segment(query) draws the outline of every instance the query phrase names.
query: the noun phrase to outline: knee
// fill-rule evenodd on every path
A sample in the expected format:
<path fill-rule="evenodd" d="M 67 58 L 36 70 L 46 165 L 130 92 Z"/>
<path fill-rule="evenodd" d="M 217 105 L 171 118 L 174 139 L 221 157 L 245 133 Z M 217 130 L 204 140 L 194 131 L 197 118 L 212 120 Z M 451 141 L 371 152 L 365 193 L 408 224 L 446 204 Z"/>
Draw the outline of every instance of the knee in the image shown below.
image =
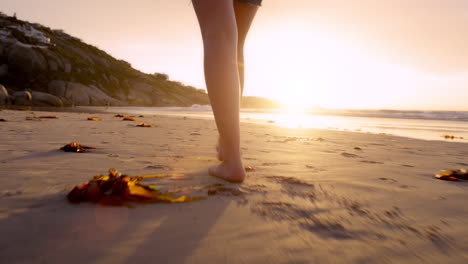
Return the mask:
<path fill-rule="evenodd" d="M 211 25 L 203 29 L 202 30 L 202 34 L 203 42 L 206 48 L 210 48 L 216 47 L 223 48 L 235 48 L 237 51 L 237 41 L 238 43 L 237 29 L 234 27 L 219 25 Z"/>

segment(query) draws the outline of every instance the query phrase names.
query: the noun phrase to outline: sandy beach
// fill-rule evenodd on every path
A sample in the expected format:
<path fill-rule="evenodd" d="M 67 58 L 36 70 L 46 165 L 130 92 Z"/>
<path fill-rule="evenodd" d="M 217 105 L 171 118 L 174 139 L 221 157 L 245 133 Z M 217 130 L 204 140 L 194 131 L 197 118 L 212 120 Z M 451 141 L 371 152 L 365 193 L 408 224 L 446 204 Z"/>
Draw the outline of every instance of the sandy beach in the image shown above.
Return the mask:
<path fill-rule="evenodd" d="M 156 126 L 152 128 L 136 127 L 137 122 L 125 121 L 106 113 L 41 112 L 1 110 L 0 117 L 10 122 L 0 122 L 0 171 L 2 182 L 0 189 L 0 255 L 1 263 L 290 263 L 468 263 L 468 257 L 468 182 L 448 182 L 435 179 L 434 174 L 447 169 L 468 168 L 468 143 L 428 141 L 385 135 L 310 129 L 290 129 L 268 125 L 242 124 L 244 165 L 254 167 L 243 184 L 230 184 L 208 176 L 207 168 L 217 163 L 215 148 L 217 133 L 214 121 L 177 117 L 154 116 L 134 117 L 139 121 Z M 205 200 L 179 204 L 150 204 L 127 207 L 107 207 L 89 203 L 71 204 L 65 199 L 70 188 L 90 179 L 96 174 L 105 174 L 110 167 L 129 175 L 172 174 L 170 178 L 144 180 L 162 190 L 183 194 L 206 197 Z M 71 141 L 98 148 L 87 153 L 66 153 L 58 149 Z M 51 115 L 59 118 L 30 121 L 25 118 Z M 103 121 L 88 121 L 87 117 L 97 117 Z"/>

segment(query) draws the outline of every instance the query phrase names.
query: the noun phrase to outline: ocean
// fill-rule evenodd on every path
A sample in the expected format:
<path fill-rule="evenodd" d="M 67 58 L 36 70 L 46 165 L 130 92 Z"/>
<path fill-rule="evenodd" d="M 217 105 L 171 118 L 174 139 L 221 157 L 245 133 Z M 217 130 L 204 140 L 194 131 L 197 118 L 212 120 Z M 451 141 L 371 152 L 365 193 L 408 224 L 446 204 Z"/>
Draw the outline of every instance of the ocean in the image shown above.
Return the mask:
<path fill-rule="evenodd" d="M 246 122 L 293 128 L 307 128 L 348 131 L 359 133 L 381 133 L 426 140 L 438 140 L 454 142 L 468 142 L 468 112 L 462 111 L 411 111 L 389 110 L 337 110 L 317 109 L 306 111 L 285 111 L 274 109 L 241 109 L 241 122 Z M 117 113 L 132 115 L 155 115 L 182 116 L 205 119 L 214 119 L 210 106 L 195 105 L 191 107 L 76 107 L 85 111 Z"/>

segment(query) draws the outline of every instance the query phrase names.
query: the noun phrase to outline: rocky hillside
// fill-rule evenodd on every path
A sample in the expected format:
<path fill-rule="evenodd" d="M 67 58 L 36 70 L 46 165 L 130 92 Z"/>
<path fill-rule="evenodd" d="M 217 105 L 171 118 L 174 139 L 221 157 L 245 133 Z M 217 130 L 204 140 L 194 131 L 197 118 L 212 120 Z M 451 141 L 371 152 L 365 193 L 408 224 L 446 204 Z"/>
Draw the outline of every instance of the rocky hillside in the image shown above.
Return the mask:
<path fill-rule="evenodd" d="M 208 97 L 204 91 L 178 82 L 168 80 L 168 76 L 164 74 L 146 74 L 132 68 L 130 64 L 122 60 L 114 58 L 105 52 L 74 37 L 69 35 L 61 30 L 54 30 L 42 25 L 19 20 L 0 13 L 0 104 L 59 106 L 80 105 L 127 105 L 150 106 L 189 106 L 193 104 L 208 104 Z"/>

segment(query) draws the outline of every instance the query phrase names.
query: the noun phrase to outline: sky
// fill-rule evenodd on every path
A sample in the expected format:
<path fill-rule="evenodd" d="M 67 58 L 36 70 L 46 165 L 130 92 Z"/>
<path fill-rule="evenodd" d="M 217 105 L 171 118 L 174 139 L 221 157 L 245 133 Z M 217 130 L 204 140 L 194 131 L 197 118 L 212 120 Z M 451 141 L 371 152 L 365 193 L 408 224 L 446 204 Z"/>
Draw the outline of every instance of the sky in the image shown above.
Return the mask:
<path fill-rule="evenodd" d="M 245 48 L 246 66 L 245 95 L 258 96 L 274 99 L 293 106 L 357 109 L 452 110 L 468 111 L 468 25 L 468 1 L 464 0 L 264 0 L 250 31 Z M 40 23 L 54 29 L 62 29 L 66 32 L 102 49 L 117 58 L 126 60 L 136 69 L 149 73 L 167 73 L 171 79 L 204 89 L 202 42 L 196 17 L 190 0 L 83 0 L 79 1 L 63 0 L 0 0 L 0 11 L 10 15 L 16 14 L 19 19 Z"/>

